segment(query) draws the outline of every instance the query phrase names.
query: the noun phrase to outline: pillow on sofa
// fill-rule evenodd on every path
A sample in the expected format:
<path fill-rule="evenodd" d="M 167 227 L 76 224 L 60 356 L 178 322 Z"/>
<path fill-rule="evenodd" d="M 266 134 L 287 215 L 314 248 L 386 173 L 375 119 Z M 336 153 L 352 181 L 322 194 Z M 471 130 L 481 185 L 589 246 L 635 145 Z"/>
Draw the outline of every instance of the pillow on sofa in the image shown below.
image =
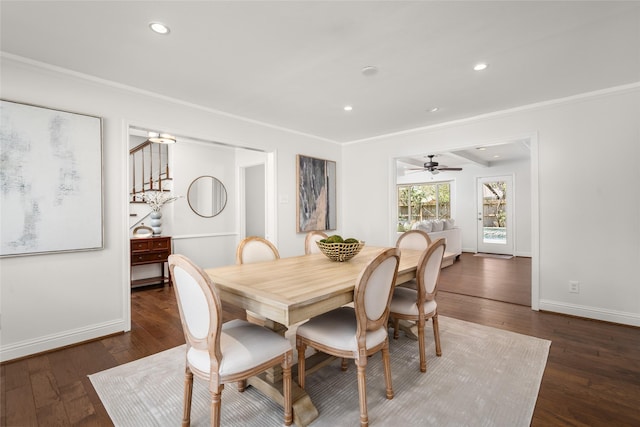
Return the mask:
<path fill-rule="evenodd" d="M 448 230 L 454 228 L 455 220 L 453 219 L 445 219 L 444 222 L 444 230 Z"/>
<path fill-rule="evenodd" d="M 432 224 L 431 229 L 432 232 L 436 232 L 443 231 L 444 227 L 444 220 L 434 220 L 430 223 Z"/>
<path fill-rule="evenodd" d="M 431 221 L 427 220 L 425 220 L 418 223 L 417 229 L 424 231 L 428 233 L 432 231 L 432 225 Z"/>

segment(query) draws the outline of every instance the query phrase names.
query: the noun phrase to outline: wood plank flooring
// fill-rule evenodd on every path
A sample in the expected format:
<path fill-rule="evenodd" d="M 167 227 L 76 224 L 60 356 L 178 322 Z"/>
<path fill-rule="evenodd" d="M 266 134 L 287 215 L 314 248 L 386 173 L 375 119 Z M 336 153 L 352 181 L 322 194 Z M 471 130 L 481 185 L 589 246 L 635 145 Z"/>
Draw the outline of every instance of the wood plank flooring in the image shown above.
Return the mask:
<path fill-rule="evenodd" d="M 640 328 L 630 327 L 542 312 L 534 312 L 525 306 L 455 293 L 440 291 L 438 295 L 439 311 L 442 315 L 551 340 L 551 349 L 532 421 L 532 426 L 640 426 Z M 0 426 L 108 426 L 113 425 L 86 375 L 183 344 L 184 340 L 172 287 L 138 289 L 132 296 L 132 331 L 1 365 Z M 462 271 L 457 280 L 475 280 L 477 286 L 500 272 L 491 271 L 498 267 L 480 262 L 474 267 L 463 265 L 468 260 L 464 257 L 458 262 Z M 244 316 L 244 311 L 225 305 L 225 320 Z M 442 271 L 441 277 L 444 282 L 459 274 L 449 266 Z"/>
<path fill-rule="evenodd" d="M 514 257 L 508 260 L 504 259 L 478 257 L 471 253 L 462 253 L 458 260 L 450 266 L 443 269 L 439 281 L 438 290 L 523 305 L 531 307 L 531 258 L 521 257 Z"/>

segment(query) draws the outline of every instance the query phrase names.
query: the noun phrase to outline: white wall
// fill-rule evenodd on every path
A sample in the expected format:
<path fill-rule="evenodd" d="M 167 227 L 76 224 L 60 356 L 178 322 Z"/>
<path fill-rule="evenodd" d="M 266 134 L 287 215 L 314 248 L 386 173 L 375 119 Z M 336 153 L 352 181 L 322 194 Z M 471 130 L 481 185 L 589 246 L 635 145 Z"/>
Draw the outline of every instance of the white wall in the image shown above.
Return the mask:
<path fill-rule="evenodd" d="M 254 236 L 265 237 L 265 191 L 266 187 L 265 178 L 265 165 L 257 165 L 245 168 L 245 206 L 247 206 L 245 220 L 245 230 L 246 236 Z"/>
<path fill-rule="evenodd" d="M 233 263 L 235 259 L 235 245 L 237 233 L 237 207 L 234 196 L 237 190 L 235 167 L 236 149 L 204 142 L 195 142 L 185 139 L 171 146 L 170 159 L 173 166 L 173 195 L 184 196 L 162 209 L 169 211 L 171 220 L 163 228 L 163 233 L 173 237 L 173 252 L 185 255 L 204 268 L 219 266 Z M 187 198 L 188 189 L 192 182 L 200 176 L 214 176 L 224 185 L 227 192 L 227 204 L 220 214 L 211 218 L 202 217 L 194 213 L 190 207 Z"/>
<path fill-rule="evenodd" d="M 275 152 L 277 164 L 277 194 L 288 197 L 288 202 L 277 205 L 277 239 L 282 257 L 304 253 L 304 235 L 296 233 L 295 208 L 295 155 L 302 154 L 340 161 L 341 150 L 339 145 L 274 127 L 244 120 L 139 91 L 37 64 L 3 56 L 0 83 L 1 97 L 5 99 L 103 117 L 104 218 L 105 248 L 98 251 L 4 258 L 0 260 L 1 361 L 7 360 L 128 329 L 129 286 L 128 281 L 128 212 L 126 172 L 128 168 L 128 125 L 165 131 L 198 139 L 217 141 Z M 212 259 L 219 253 L 227 256 L 235 250 L 235 237 L 224 243 L 230 247 L 212 247 L 203 241 L 194 244 L 202 259 Z M 186 233 L 197 228 L 195 214 L 190 221 L 171 232 Z M 176 192 L 184 191 L 184 184 L 177 184 Z M 178 202 L 173 209 L 183 209 Z"/>
<path fill-rule="evenodd" d="M 532 163 L 535 168 L 537 158 L 537 184 L 539 191 L 539 212 L 532 212 L 532 225 L 539 214 L 539 234 L 532 244 L 534 263 L 539 262 L 540 304 L 541 309 L 640 326 L 640 289 L 637 268 L 640 258 L 640 192 L 637 187 L 640 180 L 640 83 L 627 87 L 482 117 L 349 144 L 343 149 L 343 212 L 345 216 L 344 228 L 373 244 L 390 244 L 391 236 L 388 232 L 395 222 L 387 209 L 394 180 L 392 158 L 431 151 L 435 152 L 530 137 L 537 140 L 538 148 L 533 152 Z M 569 280 L 581 281 L 580 294 L 569 294 Z M 375 188 L 377 191 L 361 191 L 365 188 Z M 536 241 L 539 241 L 539 258 L 537 254 Z M 594 205 L 607 208 L 594 210 Z"/>

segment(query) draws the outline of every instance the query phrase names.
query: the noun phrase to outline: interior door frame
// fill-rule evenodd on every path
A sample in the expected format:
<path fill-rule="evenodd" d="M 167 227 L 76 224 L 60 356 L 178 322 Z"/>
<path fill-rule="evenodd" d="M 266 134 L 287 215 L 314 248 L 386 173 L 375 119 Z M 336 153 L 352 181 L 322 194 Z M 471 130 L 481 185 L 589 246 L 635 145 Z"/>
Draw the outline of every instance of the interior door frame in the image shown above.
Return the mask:
<path fill-rule="evenodd" d="M 487 176 L 482 176 L 476 177 L 476 205 L 477 209 L 476 238 L 476 252 L 491 253 L 509 255 L 514 255 L 516 252 L 516 239 L 517 235 L 516 218 L 514 213 L 515 199 L 515 185 L 516 180 L 514 174 L 507 175 Z M 483 208 L 481 186 L 483 182 L 493 182 L 496 181 L 507 181 L 507 217 L 506 221 L 507 227 L 507 233 L 506 237 L 507 243 L 505 246 L 493 245 L 490 243 L 484 243 L 483 238 L 484 229 L 483 220 L 481 209 Z"/>
<path fill-rule="evenodd" d="M 502 138 L 492 140 L 493 142 L 501 140 L 522 140 L 528 142 L 530 150 L 530 164 L 531 240 L 531 309 L 537 312 L 540 308 L 540 230 L 539 199 L 539 136 L 537 131 L 513 135 Z M 395 244 L 397 237 L 396 227 L 397 203 L 396 184 L 397 169 L 396 158 L 405 155 L 410 155 L 416 153 L 398 153 L 397 155 L 388 158 L 389 181 L 388 200 L 389 235 L 388 239 L 391 244 Z M 445 146 L 421 147 L 426 151 L 448 151 L 456 149 L 464 149 L 487 145 L 487 141 L 478 140 L 462 146 Z"/>

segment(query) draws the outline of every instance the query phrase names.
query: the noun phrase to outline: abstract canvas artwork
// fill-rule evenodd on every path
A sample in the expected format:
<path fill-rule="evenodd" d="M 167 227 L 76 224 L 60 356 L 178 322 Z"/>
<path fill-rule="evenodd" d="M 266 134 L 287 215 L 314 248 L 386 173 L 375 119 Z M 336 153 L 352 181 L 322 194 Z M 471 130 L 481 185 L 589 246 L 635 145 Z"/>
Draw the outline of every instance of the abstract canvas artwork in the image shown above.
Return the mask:
<path fill-rule="evenodd" d="M 0 217 L 1 228 L 0 256 L 30 255 L 43 253 L 99 249 L 103 248 L 102 163 L 102 123 L 101 118 L 4 100 L 0 100 Z"/>
<path fill-rule="evenodd" d="M 297 155 L 297 226 L 298 232 L 304 232 L 320 230 L 336 230 L 337 215 L 336 204 L 336 162 L 305 156 Z"/>

